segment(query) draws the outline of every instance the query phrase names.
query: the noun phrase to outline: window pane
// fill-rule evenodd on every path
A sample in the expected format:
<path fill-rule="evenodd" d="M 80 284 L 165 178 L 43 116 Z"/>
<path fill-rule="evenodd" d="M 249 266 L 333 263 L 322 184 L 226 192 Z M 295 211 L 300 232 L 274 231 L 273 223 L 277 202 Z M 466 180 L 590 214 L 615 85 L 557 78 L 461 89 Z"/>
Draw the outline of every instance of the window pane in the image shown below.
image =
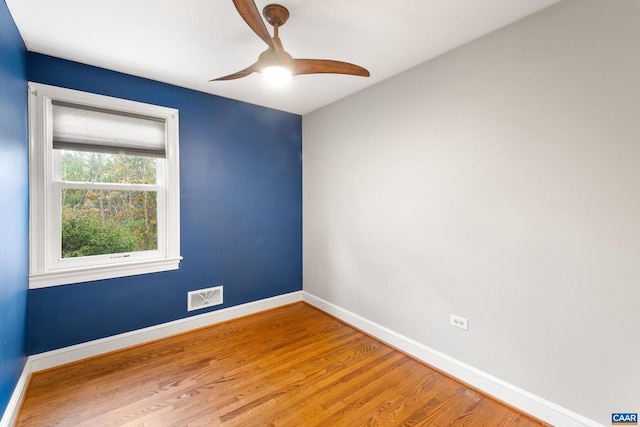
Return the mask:
<path fill-rule="evenodd" d="M 127 252 L 158 250 L 157 233 L 157 192 L 152 191 L 91 190 L 69 189 L 62 189 L 62 258 L 69 258 L 94 255 L 113 254 Z"/>
<path fill-rule="evenodd" d="M 60 150 L 61 156 L 61 180 L 69 182 L 93 182 L 116 183 L 149 184 L 156 184 L 156 158 L 152 157 L 128 155 L 124 154 L 104 153 L 64 150 Z"/>

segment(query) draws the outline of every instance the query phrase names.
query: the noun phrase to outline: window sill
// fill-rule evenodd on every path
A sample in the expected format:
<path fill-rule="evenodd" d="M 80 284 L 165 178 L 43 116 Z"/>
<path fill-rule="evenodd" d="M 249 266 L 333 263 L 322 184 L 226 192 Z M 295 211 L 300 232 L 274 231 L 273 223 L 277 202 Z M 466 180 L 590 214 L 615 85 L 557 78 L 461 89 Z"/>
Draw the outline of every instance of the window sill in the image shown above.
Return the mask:
<path fill-rule="evenodd" d="M 137 261 L 113 265 L 95 266 L 83 268 L 78 268 L 30 274 L 29 277 L 29 288 L 34 289 L 76 283 L 122 277 L 152 273 L 179 269 L 179 264 L 183 257 L 177 258 Z"/>

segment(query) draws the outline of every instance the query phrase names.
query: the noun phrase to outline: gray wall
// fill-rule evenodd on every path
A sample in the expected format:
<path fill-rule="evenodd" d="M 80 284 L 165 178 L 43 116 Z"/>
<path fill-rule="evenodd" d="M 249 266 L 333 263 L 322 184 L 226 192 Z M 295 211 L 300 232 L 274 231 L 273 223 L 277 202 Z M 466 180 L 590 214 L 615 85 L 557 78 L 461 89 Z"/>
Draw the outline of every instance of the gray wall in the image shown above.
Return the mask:
<path fill-rule="evenodd" d="M 640 23 L 640 2 L 633 0 L 567 0 L 364 91 L 303 117 L 304 290 L 604 425 L 609 424 L 612 411 L 640 412 L 640 309 Z M 448 325 L 451 312 L 470 319 L 469 333 Z"/>

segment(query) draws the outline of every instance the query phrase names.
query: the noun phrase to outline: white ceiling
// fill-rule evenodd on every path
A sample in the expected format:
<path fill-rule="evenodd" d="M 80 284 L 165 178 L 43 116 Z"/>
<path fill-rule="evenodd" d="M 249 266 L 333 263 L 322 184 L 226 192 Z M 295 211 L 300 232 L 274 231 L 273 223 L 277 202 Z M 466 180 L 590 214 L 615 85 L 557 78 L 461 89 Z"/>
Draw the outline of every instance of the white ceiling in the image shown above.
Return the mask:
<path fill-rule="evenodd" d="M 371 72 L 371 78 L 336 75 L 306 75 L 294 77 L 284 88 L 269 87 L 258 74 L 232 81 L 212 82 L 208 80 L 235 72 L 253 63 L 266 46 L 249 28 L 238 14 L 231 0 L 118 0 L 100 1 L 78 0 L 5 0 L 29 51 L 42 53 L 298 114 L 305 114 L 378 82 L 555 3 L 560 0 L 281 0 L 290 12 L 289 21 L 280 29 L 280 36 L 287 51 L 295 57 L 343 60 L 363 66 Z M 255 0 L 259 10 L 275 0 Z"/>

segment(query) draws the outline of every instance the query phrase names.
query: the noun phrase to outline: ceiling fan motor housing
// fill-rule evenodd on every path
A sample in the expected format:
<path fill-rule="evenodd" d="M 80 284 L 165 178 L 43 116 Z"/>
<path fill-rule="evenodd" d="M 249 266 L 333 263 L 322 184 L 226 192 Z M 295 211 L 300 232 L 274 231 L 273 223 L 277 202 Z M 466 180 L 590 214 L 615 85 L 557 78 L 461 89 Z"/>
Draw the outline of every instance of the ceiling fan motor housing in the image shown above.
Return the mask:
<path fill-rule="evenodd" d="M 273 48 L 269 48 L 260 54 L 257 63 L 261 69 L 272 66 L 277 66 L 293 70 L 294 65 L 294 61 L 292 57 L 287 52 L 283 51 L 276 52 Z"/>

